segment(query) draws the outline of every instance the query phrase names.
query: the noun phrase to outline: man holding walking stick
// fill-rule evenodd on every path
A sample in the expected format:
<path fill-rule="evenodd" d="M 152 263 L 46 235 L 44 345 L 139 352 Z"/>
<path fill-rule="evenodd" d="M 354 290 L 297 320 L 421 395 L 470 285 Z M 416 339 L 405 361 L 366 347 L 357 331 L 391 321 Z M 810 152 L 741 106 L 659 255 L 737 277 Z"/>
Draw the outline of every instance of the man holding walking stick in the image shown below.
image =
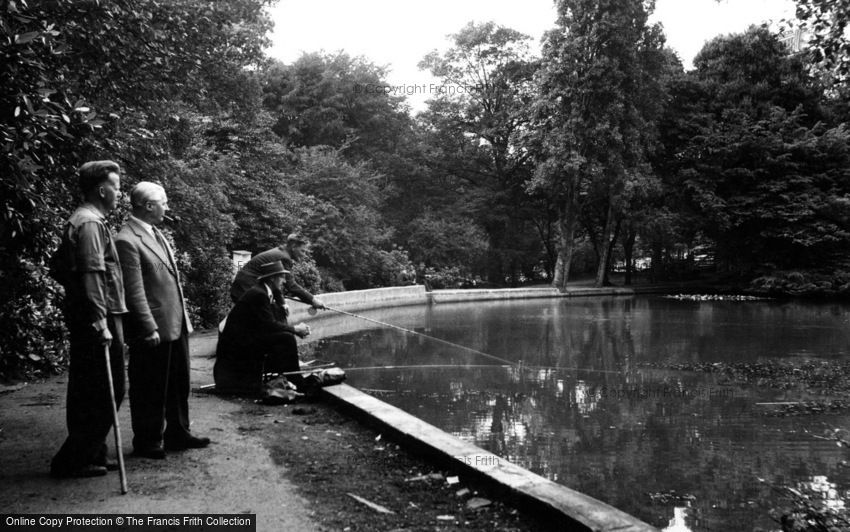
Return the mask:
<path fill-rule="evenodd" d="M 51 462 L 51 475 L 58 478 L 102 476 L 119 466 L 106 458 L 106 437 L 114 421 L 113 415 L 124 397 L 124 344 L 122 315 L 126 313 L 122 273 L 111 233 L 105 222 L 107 214 L 114 209 L 120 196 L 120 166 L 113 161 L 92 161 L 84 164 L 78 169 L 79 185 L 85 200 L 71 216 L 64 227 L 61 244 L 52 263 L 54 274 L 65 288 L 64 315 L 70 335 L 70 359 L 66 416 L 68 437 Z M 105 347 L 108 351 L 108 360 L 112 375 L 114 404 L 110 402 L 109 377 L 104 352 Z"/>

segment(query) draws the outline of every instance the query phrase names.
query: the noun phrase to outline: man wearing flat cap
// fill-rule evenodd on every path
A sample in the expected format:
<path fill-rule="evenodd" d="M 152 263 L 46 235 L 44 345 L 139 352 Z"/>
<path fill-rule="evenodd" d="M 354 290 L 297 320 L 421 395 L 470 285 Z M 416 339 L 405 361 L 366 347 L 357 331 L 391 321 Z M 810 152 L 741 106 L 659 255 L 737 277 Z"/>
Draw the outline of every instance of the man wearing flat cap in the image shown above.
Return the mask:
<path fill-rule="evenodd" d="M 111 232 L 106 223 L 106 215 L 114 209 L 120 196 L 120 167 L 116 162 L 106 160 L 85 162 L 78 170 L 79 184 L 84 200 L 64 226 L 61 244 L 54 257 L 53 272 L 65 289 L 63 313 L 70 336 L 70 363 L 68 381 L 66 418 L 68 437 L 51 462 L 51 475 L 58 478 L 103 476 L 107 474 L 107 469 L 117 469 L 117 463 L 107 461 L 105 440 L 113 423 L 113 413 L 109 398 L 109 384 L 104 349 L 108 346 L 116 408 L 124 396 L 124 344 L 122 319 L 126 312 L 122 272 Z"/>
<path fill-rule="evenodd" d="M 282 289 L 288 272 L 280 260 L 259 264 L 256 283 L 242 295 L 230 313 L 218 341 L 214 374 L 216 389 L 225 393 L 256 394 L 262 390 L 262 373 L 279 373 L 299 371 L 296 337 L 305 338 L 309 333 L 309 327 L 302 323 L 291 327 L 279 311 L 282 300 Z M 297 374 L 288 379 L 297 385 L 300 381 Z"/>
<path fill-rule="evenodd" d="M 307 240 L 298 233 L 292 233 L 287 238 L 286 244 L 271 249 L 258 254 L 248 261 L 237 274 L 233 281 L 230 294 L 232 300 L 235 304 L 244 293 L 254 286 L 261 271 L 262 265 L 280 260 L 286 270 L 292 270 L 293 262 L 300 260 L 303 255 Z M 317 309 L 324 309 L 325 305 L 308 291 L 296 283 L 290 274 L 285 276 L 284 283 L 285 294 L 293 296 Z"/>
<path fill-rule="evenodd" d="M 167 196 L 162 186 L 144 181 L 137 184 L 130 193 L 132 213 L 115 239 L 125 281 L 127 306 L 130 312 L 126 325 L 130 354 L 128 373 L 134 454 L 145 458 L 165 459 L 165 451 L 206 447 L 210 442 L 209 438 L 195 436 L 190 431 L 188 398 L 190 389 L 188 335 L 192 330 L 185 304 L 180 277 L 171 247 L 157 226 L 162 223 L 168 210 Z"/>

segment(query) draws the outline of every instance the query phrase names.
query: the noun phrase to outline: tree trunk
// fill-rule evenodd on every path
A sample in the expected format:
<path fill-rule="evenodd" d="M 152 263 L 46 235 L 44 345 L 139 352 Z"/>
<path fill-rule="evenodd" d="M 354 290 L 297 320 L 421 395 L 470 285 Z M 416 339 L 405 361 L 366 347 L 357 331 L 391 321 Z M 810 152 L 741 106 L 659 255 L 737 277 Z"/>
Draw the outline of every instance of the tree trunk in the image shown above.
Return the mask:
<path fill-rule="evenodd" d="M 494 229 L 491 229 L 489 239 L 487 274 L 488 281 L 498 286 L 503 286 L 505 281 L 504 272 L 502 265 L 502 257 L 498 250 L 500 247 L 500 239 L 493 233 Z"/>
<path fill-rule="evenodd" d="M 606 215 L 605 225 L 600 244 L 602 255 L 599 260 L 596 277 L 595 286 L 599 288 L 608 284 L 608 272 L 613 246 L 612 246 L 615 236 L 614 203 L 613 198 L 609 199 L 607 217 Z"/>
<path fill-rule="evenodd" d="M 663 249 L 663 243 L 659 240 L 655 240 L 652 242 L 651 265 L 650 271 L 651 275 L 651 282 L 656 283 L 665 279 Z"/>
<path fill-rule="evenodd" d="M 552 236 L 553 232 L 553 226 L 551 213 L 551 209 L 546 208 L 546 220 L 539 220 L 535 218 L 533 221 L 540 239 L 545 251 L 545 260 L 544 265 L 546 274 L 550 278 L 554 278 L 555 266 L 557 259 L 557 245 L 553 240 Z"/>
<path fill-rule="evenodd" d="M 612 262 L 614 250 L 616 246 L 617 241 L 619 238 L 621 227 L 621 221 L 619 218 L 616 223 L 608 245 L 606 251 L 608 264 L 604 272 L 603 282 L 603 286 L 611 286 L 610 278 L 610 274 L 613 265 Z"/>
<path fill-rule="evenodd" d="M 570 266 L 574 249 L 574 236 L 577 217 L 577 207 L 567 200 L 563 202 L 559 208 L 558 231 L 558 252 L 553 282 L 553 287 L 562 292 L 566 291 L 566 286 L 569 279 Z"/>
<path fill-rule="evenodd" d="M 590 242 L 595 255 L 596 263 L 599 264 L 602 258 L 602 252 L 601 250 L 604 246 L 600 242 L 600 238 L 605 238 L 604 235 L 601 237 L 597 233 L 590 217 L 586 215 L 581 221 L 586 232 L 588 239 Z"/>
<path fill-rule="evenodd" d="M 634 229 L 632 223 L 629 223 L 625 232 L 623 240 L 623 246 L 626 269 L 624 283 L 625 286 L 631 286 L 634 267 L 633 251 L 637 233 Z"/>

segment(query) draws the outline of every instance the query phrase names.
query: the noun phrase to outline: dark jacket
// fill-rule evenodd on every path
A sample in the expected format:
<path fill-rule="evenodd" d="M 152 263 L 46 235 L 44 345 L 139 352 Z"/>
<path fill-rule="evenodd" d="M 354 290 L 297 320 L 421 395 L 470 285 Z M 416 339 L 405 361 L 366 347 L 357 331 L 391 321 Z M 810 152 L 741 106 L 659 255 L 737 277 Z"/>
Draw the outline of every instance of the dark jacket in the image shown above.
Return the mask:
<path fill-rule="evenodd" d="M 280 315 L 277 305 L 269 299 L 267 288 L 264 283 L 257 283 L 242 296 L 228 315 L 225 327 L 219 338 L 217 349 L 217 360 L 240 359 L 249 356 L 261 356 L 262 347 L 272 338 L 281 333 L 295 334 L 295 328 L 287 324 L 284 317 Z M 280 297 L 278 292 L 275 296 Z"/>
<path fill-rule="evenodd" d="M 278 303 L 270 300 L 265 283 L 257 283 L 242 296 L 228 315 L 225 326 L 218 340 L 214 370 L 214 377 L 217 389 L 233 392 L 246 391 L 257 391 L 260 384 L 264 357 L 270 349 L 281 342 L 283 337 L 288 337 L 290 343 L 294 345 L 294 328 L 287 324 Z M 273 291 L 273 298 L 280 300 L 281 292 Z"/>
<path fill-rule="evenodd" d="M 264 264 L 280 260 L 287 270 L 291 270 L 293 266 L 293 261 L 285 247 L 276 247 L 258 254 L 250 259 L 237 273 L 231 287 L 231 298 L 234 303 L 238 301 L 244 293 L 257 283 L 257 278 L 260 273 L 260 267 Z M 286 276 L 285 290 L 287 294 L 297 298 L 305 303 L 312 304 L 314 296 L 308 291 L 295 282 L 291 274 Z"/>

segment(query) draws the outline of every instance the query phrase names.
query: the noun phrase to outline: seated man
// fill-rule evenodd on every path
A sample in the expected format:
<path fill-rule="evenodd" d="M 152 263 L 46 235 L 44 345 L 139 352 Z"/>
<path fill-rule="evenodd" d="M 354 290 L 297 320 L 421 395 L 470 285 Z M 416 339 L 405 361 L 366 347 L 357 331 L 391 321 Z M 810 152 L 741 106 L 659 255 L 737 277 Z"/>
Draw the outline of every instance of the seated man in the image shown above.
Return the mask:
<path fill-rule="evenodd" d="M 280 309 L 284 297 L 281 291 L 287 272 L 280 260 L 261 265 L 256 284 L 243 294 L 229 314 L 226 324 L 219 338 L 214 369 L 214 378 L 217 390 L 226 393 L 241 393 L 256 394 L 262 391 L 262 373 L 298 372 L 300 368 L 298 359 L 296 336 L 303 338 L 309 334 L 309 327 L 302 323 L 290 327 Z M 293 375 L 289 380 L 298 385 L 300 375 Z"/>

